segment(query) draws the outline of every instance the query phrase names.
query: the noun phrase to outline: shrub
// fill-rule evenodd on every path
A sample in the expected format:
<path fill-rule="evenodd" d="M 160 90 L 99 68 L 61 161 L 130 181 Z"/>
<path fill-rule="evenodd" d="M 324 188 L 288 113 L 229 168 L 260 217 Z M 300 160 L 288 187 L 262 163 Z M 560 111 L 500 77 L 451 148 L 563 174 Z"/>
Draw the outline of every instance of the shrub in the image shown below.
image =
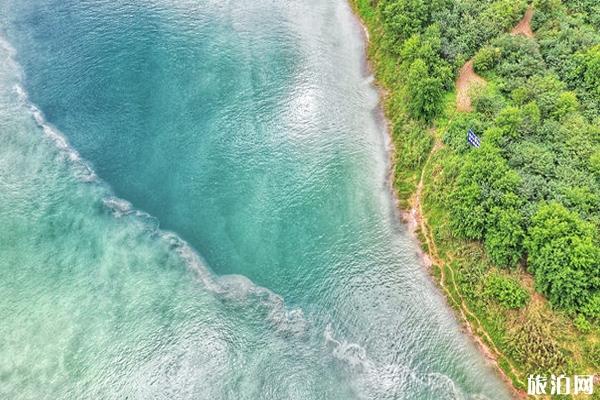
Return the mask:
<path fill-rule="evenodd" d="M 589 321 L 582 315 L 578 315 L 573 321 L 576 328 L 576 329 L 582 333 L 590 333 L 591 331 L 591 325 Z"/>
<path fill-rule="evenodd" d="M 490 225 L 487 230 L 485 237 L 485 248 L 490 259 L 497 267 L 510 267 L 515 266 L 522 256 L 523 251 L 522 246 L 525 233 L 523 227 L 523 218 L 515 208 L 505 208 L 495 207 L 490 214 Z"/>
<path fill-rule="evenodd" d="M 489 85 L 487 86 L 478 85 L 472 87 L 469 92 L 473 105 L 477 112 L 490 119 L 492 119 L 505 107 L 505 103 L 502 97 L 497 94 Z"/>
<path fill-rule="evenodd" d="M 530 296 L 526 289 L 518 282 L 515 279 L 494 274 L 492 274 L 486 278 L 485 283 L 486 288 L 484 293 L 494 298 L 501 306 L 507 309 L 518 309 L 524 307 L 530 300 Z"/>
<path fill-rule="evenodd" d="M 564 353 L 553 338 L 548 326 L 541 315 L 531 315 L 524 321 L 517 324 L 515 328 L 508 332 L 507 339 L 507 345 L 511 356 L 524 365 L 528 373 L 555 374 L 565 371 L 567 363 Z"/>
<path fill-rule="evenodd" d="M 528 267 L 535 275 L 536 289 L 545 294 L 554 305 L 568 311 L 575 311 L 586 305 L 592 295 L 592 291 L 600 287 L 600 251 L 596 239 L 596 228 L 591 224 L 582 220 L 574 213 L 569 212 L 565 207 L 557 203 L 551 203 L 546 205 L 542 205 L 532 220 L 532 225 L 529 229 L 525 244 L 528 254 Z"/>
<path fill-rule="evenodd" d="M 401 170 L 413 170 L 419 168 L 426 159 L 429 152 L 433 144 L 433 139 L 423 127 L 414 121 L 408 120 L 399 120 L 394 123 L 393 132 L 394 145 L 397 152 L 402 155 L 396 159 L 396 166 Z"/>
<path fill-rule="evenodd" d="M 598 319 L 600 316 L 600 292 L 596 292 L 591 295 L 586 304 L 582 306 L 580 310 L 583 315 L 590 319 Z"/>
<path fill-rule="evenodd" d="M 589 167 L 590 171 L 596 175 L 598 177 L 600 177 L 600 150 L 596 150 L 591 156 L 589 162 Z"/>
<path fill-rule="evenodd" d="M 475 113 L 462 113 L 456 115 L 443 136 L 443 142 L 459 153 L 467 153 L 471 148 L 467 141 L 467 131 L 470 129 L 478 134 L 484 130 L 486 125 L 481 121 Z"/>
<path fill-rule="evenodd" d="M 494 68 L 498 60 L 501 56 L 500 48 L 496 47 L 487 46 L 478 51 L 473 58 L 473 64 L 475 72 L 480 73 L 485 72 Z"/>
<path fill-rule="evenodd" d="M 509 168 L 507 163 L 497 148 L 483 143 L 481 147 L 470 152 L 461 170 L 455 189 L 450 197 L 450 211 L 451 217 L 450 224 L 454 234 L 459 237 L 470 239 L 480 239 L 484 237 L 487 227 L 492 223 L 488 215 L 494 206 L 503 208 L 516 207 L 520 205 L 519 199 L 515 194 L 521 183 L 517 172 Z"/>

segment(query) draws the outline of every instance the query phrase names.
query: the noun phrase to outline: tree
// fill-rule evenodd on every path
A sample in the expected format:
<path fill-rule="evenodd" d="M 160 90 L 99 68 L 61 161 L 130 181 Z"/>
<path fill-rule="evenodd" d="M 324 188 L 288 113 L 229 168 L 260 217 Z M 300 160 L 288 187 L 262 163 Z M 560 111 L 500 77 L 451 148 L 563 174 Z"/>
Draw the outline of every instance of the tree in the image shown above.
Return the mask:
<path fill-rule="evenodd" d="M 417 59 L 411 65 L 406 82 L 406 90 L 408 107 L 411 114 L 414 118 L 424 121 L 430 121 L 441 111 L 443 96 L 443 85 L 440 78 L 430 77 L 427 66 L 422 59 Z"/>
<path fill-rule="evenodd" d="M 497 60 L 499 60 L 501 56 L 500 48 L 488 46 L 484 47 L 477 52 L 473 58 L 473 64 L 475 72 L 481 73 L 489 70 L 493 69 L 496 64 Z"/>
<path fill-rule="evenodd" d="M 519 129 L 523 121 L 522 117 L 521 112 L 517 107 L 510 106 L 503 109 L 499 114 L 496 119 L 496 125 L 500 128 L 509 136 L 514 138 L 519 135 Z"/>
<path fill-rule="evenodd" d="M 600 45 L 597 45 L 584 52 L 576 53 L 577 66 L 573 71 L 571 78 L 577 84 L 584 89 L 589 91 L 596 95 L 600 95 Z"/>
<path fill-rule="evenodd" d="M 578 110 L 579 108 L 579 103 L 576 94 L 573 92 L 563 92 L 558 98 L 556 102 L 555 108 L 552 114 L 553 117 L 560 121 L 569 114 Z"/>
<path fill-rule="evenodd" d="M 506 161 L 500 154 L 498 149 L 484 143 L 480 149 L 473 149 L 468 156 L 460 172 L 455 189 L 450 197 L 450 209 L 451 217 L 450 224 L 456 236 L 469 239 L 481 239 L 485 237 L 487 229 L 493 224 L 491 213 L 495 206 L 504 209 L 520 207 L 520 200 L 516 193 L 522 181 L 514 170 L 510 169 Z"/>
<path fill-rule="evenodd" d="M 522 18 L 527 5 L 526 1 L 522 0 L 501 0 L 492 2 L 483 14 L 482 19 L 485 23 L 489 24 L 491 30 L 498 34 L 504 31 L 508 31 L 510 29 Z"/>
<path fill-rule="evenodd" d="M 568 311 L 574 311 L 586 305 L 591 298 L 592 293 L 600 287 L 600 250 L 598 246 L 595 229 L 593 225 L 580 219 L 576 214 L 570 212 L 563 206 L 557 203 L 552 203 L 541 206 L 532 220 L 532 225 L 528 231 L 529 236 L 525 239 L 525 247 L 528 253 L 528 269 L 535 274 L 536 289 L 545 294 L 554 305 Z"/>
<path fill-rule="evenodd" d="M 388 34 L 395 39 L 404 40 L 415 34 L 420 32 L 427 19 L 427 7 L 423 0 L 390 0 L 380 2 L 380 12 L 383 18 L 385 28 Z"/>
<path fill-rule="evenodd" d="M 512 167 L 522 171 L 528 172 L 550 178 L 555 171 L 556 155 L 548 145 L 543 143 L 535 142 L 524 140 L 510 146 L 509 151 L 509 162 Z"/>
<path fill-rule="evenodd" d="M 510 267 L 515 266 L 522 256 L 523 250 L 523 241 L 525 236 L 525 232 L 523 228 L 523 218 L 519 212 L 514 208 L 508 208 L 494 207 L 490 212 L 490 219 L 485 237 L 485 245 L 486 251 L 492 262 L 499 267 Z"/>
<path fill-rule="evenodd" d="M 529 302 L 530 298 L 529 294 L 523 286 L 513 278 L 492 274 L 486 278 L 485 283 L 486 288 L 484 293 L 496 299 L 504 308 L 511 309 L 517 309 L 523 307 Z"/>
<path fill-rule="evenodd" d="M 382 0 L 379 4 L 379 10 L 383 20 L 386 31 L 394 40 L 405 40 L 415 34 L 421 33 L 424 28 L 432 22 L 432 14 L 442 9 L 448 5 L 449 1 L 445 0 Z"/>
<path fill-rule="evenodd" d="M 550 114 L 554 110 L 559 94 L 565 89 L 565 84 L 559 80 L 557 76 L 553 74 L 549 74 L 544 76 L 539 75 L 535 75 L 528 79 L 526 88 L 527 87 L 531 97 L 534 98 L 540 110 L 542 119 Z"/>
<path fill-rule="evenodd" d="M 562 5 L 561 0 L 534 0 L 532 5 L 536 12 L 541 12 L 545 14 L 551 14 L 561 9 Z"/>

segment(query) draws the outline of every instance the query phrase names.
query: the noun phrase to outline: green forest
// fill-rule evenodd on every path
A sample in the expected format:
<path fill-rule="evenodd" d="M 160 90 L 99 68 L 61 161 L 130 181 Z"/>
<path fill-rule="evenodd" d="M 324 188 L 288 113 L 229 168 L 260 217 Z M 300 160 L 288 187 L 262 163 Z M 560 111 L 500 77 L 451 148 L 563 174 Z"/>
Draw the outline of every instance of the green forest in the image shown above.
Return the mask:
<path fill-rule="evenodd" d="M 384 104 L 395 148 L 394 186 L 405 209 L 421 178 L 424 182 L 422 204 L 441 261 L 450 266 L 435 265 L 431 272 L 442 280 L 453 279 L 448 303 L 459 310 L 462 301 L 470 311 L 460 311 L 490 347 L 496 349 L 500 365 L 520 390 L 528 373 L 592 373 L 600 370 L 600 278 L 600 4 L 594 0 L 535 0 L 531 2 L 516 0 L 352 0 L 354 8 L 371 33 L 368 56 L 384 95 Z M 473 85 L 469 91 L 472 111 L 457 111 L 455 81 L 468 59 L 485 84 Z M 528 8 L 534 9 L 530 25 L 533 36 L 510 33 L 523 18 Z M 466 141 L 469 128 L 481 139 L 481 148 L 473 147 Z M 426 251 L 431 248 L 420 233 Z"/>

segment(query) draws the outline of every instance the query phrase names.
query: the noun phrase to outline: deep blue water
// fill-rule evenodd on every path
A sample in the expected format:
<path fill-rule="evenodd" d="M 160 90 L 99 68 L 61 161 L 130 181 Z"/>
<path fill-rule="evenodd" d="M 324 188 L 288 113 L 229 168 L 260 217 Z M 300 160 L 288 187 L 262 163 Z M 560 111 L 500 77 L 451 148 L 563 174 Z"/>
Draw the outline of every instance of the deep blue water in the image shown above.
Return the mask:
<path fill-rule="evenodd" d="M 360 28 L 344 0 L 233 1 L 154 0 L 150 1 L 0 0 L 0 247 L 0 290 L 6 300 L 0 303 L 0 398 L 53 398 L 352 399 L 508 399 L 506 389 L 460 329 L 416 257 L 416 247 L 398 218 L 387 179 L 388 161 L 387 139 L 371 77 L 364 63 L 364 44 Z"/>

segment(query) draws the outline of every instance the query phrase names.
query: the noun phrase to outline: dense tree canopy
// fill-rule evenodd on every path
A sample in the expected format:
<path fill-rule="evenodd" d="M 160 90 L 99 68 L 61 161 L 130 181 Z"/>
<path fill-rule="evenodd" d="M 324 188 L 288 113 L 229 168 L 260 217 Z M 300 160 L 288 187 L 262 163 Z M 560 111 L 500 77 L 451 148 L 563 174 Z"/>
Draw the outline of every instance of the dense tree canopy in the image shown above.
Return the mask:
<path fill-rule="evenodd" d="M 365 0 L 371 3 L 383 28 L 380 51 L 386 51 L 394 62 L 384 66 L 386 80 L 403 95 L 389 103 L 414 120 L 431 123 L 444 111 L 445 93 L 452 88 L 457 72 L 467 59 L 473 58 L 475 71 L 492 83 L 472 92 L 473 112 L 455 115 L 442 140 L 460 157 L 458 169 L 448 204 L 452 233 L 459 238 L 483 241 L 490 260 L 499 267 L 511 268 L 521 262 L 534 274 L 536 289 L 545 294 L 556 307 L 585 314 L 586 318 L 600 317 L 600 247 L 597 236 L 600 224 L 600 3 L 593 0 L 533 0 L 533 38 L 508 33 L 523 16 L 528 4 L 526 0 L 434 0 Z M 417 140 L 415 135 L 427 136 L 425 129 L 405 135 L 405 139 L 420 149 L 411 166 L 423 160 L 421 149 L 431 141 Z M 466 129 L 472 129 L 482 140 L 482 148 L 472 148 L 466 141 Z"/>
<path fill-rule="evenodd" d="M 519 371 L 523 383 L 528 373 L 548 374 L 597 371 L 600 366 L 600 212 L 600 2 L 594 0 L 352 0 L 355 6 L 373 33 L 369 50 L 378 80 L 388 89 L 385 103 L 396 154 L 393 184 L 404 207 L 422 178 L 422 209 L 430 225 L 422 244 L 427 249 L 434 239 L 441 264 L 431 266 L 433 274 L 441 279 L 451 305 L 477 317 L 470 320 L 480 335 L 483 329 L 501 353 L 498 361 L 519 388 Z M 457 74 L 469 59 L 487 85 L 471 85 L 468 92 L 473 110 L 464 113 L 455 108 L 453 99 L 462 100 L 465 92 L 452 93 Z M 531 37 L 510 33 L 529 7 L 533 8 Z M 478 149 L 467 143 L 467 130 L 473 130 L 482 141 Z M 543 303 L 533 290 L 544 295 L 549 303 Z"/>
<path fill-rule="evenodd" d="M 547 294 L 550 300 L 556 305 L 567 310 L 577 310 L 588 303 L 592 294 L 600 288 L 600 248 L 597 241 L 597 228 L 591 224 L 580 219 L 576 214 L 569 211 L 563 206 L 556 202 L 541 206 L 532 221 L 525 244 L 528 254 L 528 267 L 535 275 L 537 289 Z"/>

